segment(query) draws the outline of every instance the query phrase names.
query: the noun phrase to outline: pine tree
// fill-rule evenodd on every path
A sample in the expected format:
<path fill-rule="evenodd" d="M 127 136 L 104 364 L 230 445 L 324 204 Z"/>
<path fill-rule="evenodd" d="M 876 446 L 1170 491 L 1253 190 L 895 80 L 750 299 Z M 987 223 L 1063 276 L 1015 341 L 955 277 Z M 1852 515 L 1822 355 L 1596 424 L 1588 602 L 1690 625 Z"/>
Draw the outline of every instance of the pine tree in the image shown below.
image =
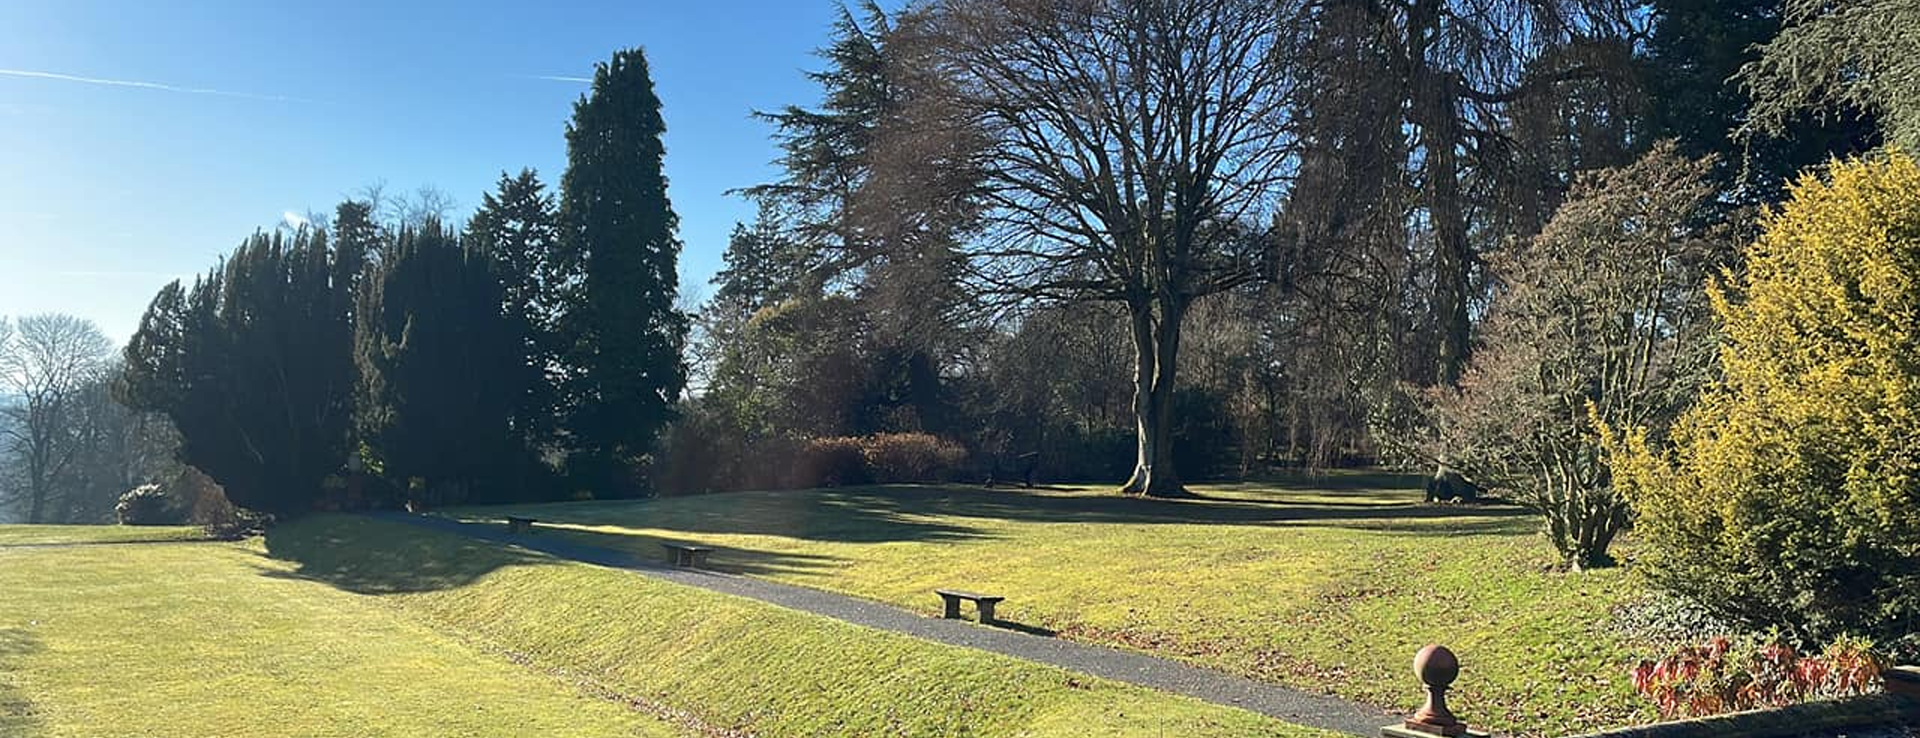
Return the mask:
<path fill-rule="evenodd" d="M 459 503 L 475 492 L 488 500 L 511 499 L 515 489 L 479 489 L 511 478 L 503 473 L 519 455 L 513 421 L 532 374 L 524 358 L 524 329 L 519 318 L 505 311 L 506 291 L 490 257 L 476 249 L 466 249 L 431 219 L 418 231 L 404 230 L 387 257 L 370 272 L 360 292 L 355 318 L 355 355 L 360 381 L 355 421 L 361 438 L 387 476 L 408 486 L 411 501 L 433 504 Z"/>
<path fill-rule="evenodd" d="M 560 332 L 565 344 L 565 383 L 574 467 L 583 481 L 615 495 L 637 491 L 630 465 L 646 453 L 669 418 L 687 380 L 682 354 L 689 320 L 675 308 L 679 243 L 662 165 L 664 124 L 643 51 L 630 48 L 597 66 L 591 92 L 577 102 L 567 133 L 569 164 L 562 181 L 560 247 L 557 260 L 563 306 Z"/>

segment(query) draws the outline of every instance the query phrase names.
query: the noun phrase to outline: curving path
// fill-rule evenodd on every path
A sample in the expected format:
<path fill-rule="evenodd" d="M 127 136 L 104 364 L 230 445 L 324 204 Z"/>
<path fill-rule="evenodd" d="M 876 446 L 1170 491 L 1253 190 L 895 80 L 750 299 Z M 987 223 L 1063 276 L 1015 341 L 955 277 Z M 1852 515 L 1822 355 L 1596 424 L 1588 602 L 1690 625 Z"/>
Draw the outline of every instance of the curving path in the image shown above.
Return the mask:
<path fill-rule="evenodd" d="M 757 600 L 834 619 L 951 645 L 978 649 L 1260 713 L 1286 722 L 1361 735 L 1377 735 L 1381 726 L 1396 721 L 1396 717 L 1374 707 L 1258 681 L 1148 655 L 1004 629 L 984 627 L 965 621 L 931 618 L 880 603 L 814 589 L 711 571 L 672 567 L 622 551 L 534 535 L 510 535 L 503 525 L 470 523 L 438 517 L 378 511 L 372 517 L 524 548 L 564 559 L 631 571 L 645 576 Z"/>

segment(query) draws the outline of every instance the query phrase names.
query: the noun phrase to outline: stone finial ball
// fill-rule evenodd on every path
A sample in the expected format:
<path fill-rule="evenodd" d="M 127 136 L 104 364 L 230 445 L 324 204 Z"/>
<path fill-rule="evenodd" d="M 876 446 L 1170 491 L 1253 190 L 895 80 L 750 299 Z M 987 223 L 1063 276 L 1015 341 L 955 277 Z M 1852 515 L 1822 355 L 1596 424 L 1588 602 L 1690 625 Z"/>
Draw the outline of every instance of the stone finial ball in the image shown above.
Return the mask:
<path fill-rule="evenodd" d="M 1421 649 L 1414 658 L 1413 664 L 1415 673 L 1424 684 L 1442 687 L 1450 685 L 1459 675 L 1459 663 L 1454 653 L 1443 645 L 1431 644 Z"/>

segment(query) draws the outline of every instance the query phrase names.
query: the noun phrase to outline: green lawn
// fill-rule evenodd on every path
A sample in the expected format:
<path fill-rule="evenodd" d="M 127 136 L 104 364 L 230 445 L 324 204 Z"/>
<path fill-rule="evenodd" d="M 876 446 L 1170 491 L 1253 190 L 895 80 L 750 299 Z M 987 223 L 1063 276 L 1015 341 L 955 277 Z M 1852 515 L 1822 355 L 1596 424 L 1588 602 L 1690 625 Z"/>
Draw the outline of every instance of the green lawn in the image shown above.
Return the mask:
<path fill-rule="evenodd" d="M 1404 477 L 1345 475 L 1322 480 L 1268 485 L 1201 486 L 1207 500 L 1171 502 L 1122 498 L 1086 489 L 1023 492 L 962 487 L 909 487 L 727 494 L 640 502 L 594 502 L 452 511 L 468 519 L 494 519 L 514 511 L 566 526 L 549 534 L 658 556 L 662 540 L 695 541 L 719 547 L 711 562 L 717 568 L 862 596 L 936 614 L 940 603 L 930 590 L 946 586 L 1004 593 L 1003 618 L 1079 640 L 1133 647 L 1275 682 L 1328 691 L 1390 708 L 1411 709 L 1420 697 L 1408 667 L 1412 653 L 1427 641 L 1447 643 L 1466 665 L 1453 703 L 1469 720 L 1507 731 L 1548 732 L 1640 722 L 1654 717 L 1625 678 L 1637 650 L 1610 626 L 1614 606 L 1640 596 L 1640 589 L 1624 570 L 1569 574 L 1552 571 L 1553 558 L 1530 516 L 1510 508 L 1425 506 Z"/>
<path fill-rule="evenodd" d="M 0 546 L 47 544 L 153 542 L 206 539 L 208 536 L 204 529 L 196 526 L 134 526 L 112 525 L 42 525 L 0 524 Z"/>
<path fill-rule="evenodd" d="M 866 629 L 774 606 L 402 525 L 328 515 L 278 527 L 264 539 L 240 543 L 0 549 L 0 735 L 14 736 L 610 736 L 719 735 L 790 736 L 1219 737 L 1324 738 L 1329 735 L 1248 713 L 981 652 Z"/>
<path fill-rule="evenodd" d="M 293 575 L 294 564 L 266 557 L 256 541 L 251 544 L 135 545 L 0 549 L 0 734 L 12 738 L 208 738 L 222 736 L 372 737 L 453 736 L 689 736 L 670 724 L 618 703 L 582 693 L 563 680 L 520 667 L 490 649 L 460 642 L 369 597 Z"/>
<path fill-rule="evenodd" d="M 996 736 L 1034 738 L 1098 736 L 1164 737 L 1331 736 L 1256 715 L 979 651 L 947 646 L 610 569 L 562 561 L 461 537 L 396 524 L 348 518 L 322 518 L 272 532 L 266 542 L 270 555 L 299 563 L 298 575 L 370 595 L 442 631 L 510 653 L 531 668 L 559 675 L 687 719 L 721 735 L 733 731 L 767 738 L 790 736 Z"/>

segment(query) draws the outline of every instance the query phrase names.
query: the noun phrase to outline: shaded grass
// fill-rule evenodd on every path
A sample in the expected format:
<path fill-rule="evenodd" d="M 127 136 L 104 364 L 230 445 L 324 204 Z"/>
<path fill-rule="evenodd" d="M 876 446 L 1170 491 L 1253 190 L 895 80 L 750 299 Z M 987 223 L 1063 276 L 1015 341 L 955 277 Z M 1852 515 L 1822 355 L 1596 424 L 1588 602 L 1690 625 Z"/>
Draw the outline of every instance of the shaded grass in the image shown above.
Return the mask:
<path fill-rule="evenodd" d="M 334 517 L 314 519 L 277 530 L 266 541 L 269 554 L 292 567 L 284 575 L 325 582 L 356 592 L 380 592 L 380 600 L 447 632 L 511 652 L 528 665 L 640 701 L 666 712 L 693 716 L 714 732 L 740 731 L 766 737 L 834 735 L 885 736 L 1310 736 L 1330 734 L 1231 709 L 975 650 L 946 646 L 624 572 L 553 559 L 459 537 L 385 522 Z"/>
<path fill-rule="evenodd" d="M 528 670 L 412 621 L 375 599 L 287 575 L 291 565 L 262 557 L 258 541 L 248 544 L 82 546 L 55 548 L 0 548 L 0 734 L 10 738 L 288 736 L 357 738 L 379 736 L 671 736 L 681 730 L 617 703 L 582 694 L 564 682 Z"/>
<path fill-rule="evenodd" d="M 1203 500 L 1163 501 L 1116 497 L 1088 487 L 1025 492 L 964 487 L 898 487 L 730 494 L 636 502 L 594 502 L 453 511 L 466 519 L 496 519 L 510 512 L 540 518 L 542 533 L 656 557 L 661 540 L 691 541 L 715 547 L 713 567 L 890 602 L 932 615 L 941 607 L 931 589 L 957 587 L 1006 595 L 1002 617 L 1078 640 L 1135 648 L 1220 669 L 1399 709 L 1412 709 L 1421 697 L 1408 667 L 1413 653 L 1427 642 L 1445 642 L 1461 654 L 1466 669 L 1452 700 L 1466 718 L 1508 732 L 1552 732 L 1642 722 L 1654 716 L 1632 692 L 1625 672 L 1635 650 L 1611 625 L 1612 608 L 1642 592 L 1623 570 L 1559 574 L 1532 517 L 1515 508 L 1424 505 L 1408 479 L 1382 475 L 1352 475 L 1318 480 L 1196 487 Z"/>
<path fill-rule="evenodd" d="M 0 546 L 22 545 L 149 542 L 200 540 L 210 538 L 205 529 L 197 526 L 60 525 L 29 524 L 0 524 Z"/>

